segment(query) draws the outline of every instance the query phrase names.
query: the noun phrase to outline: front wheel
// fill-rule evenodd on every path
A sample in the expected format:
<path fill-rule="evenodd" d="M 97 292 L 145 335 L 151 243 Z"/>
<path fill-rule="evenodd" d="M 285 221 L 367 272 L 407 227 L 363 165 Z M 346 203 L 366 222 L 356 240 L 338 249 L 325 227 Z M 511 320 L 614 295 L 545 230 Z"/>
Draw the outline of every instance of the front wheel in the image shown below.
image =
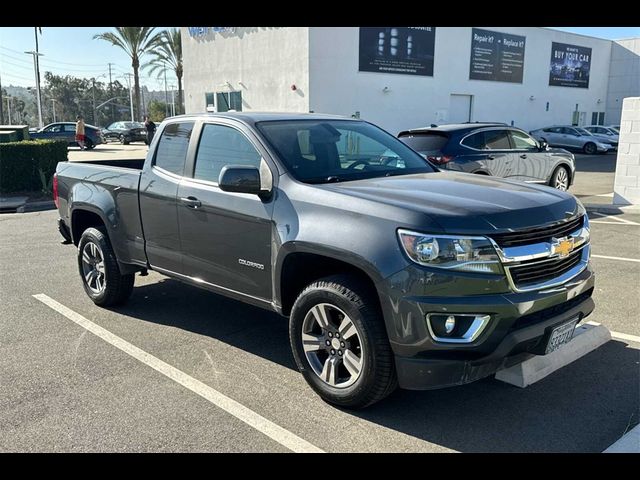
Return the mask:
<path fill-rule="evenodd" d="M 559 190 L 564 191 L 568 190 L 569 186 L 569 173 L 565 166 L 559 166 L 555 171 L 551 178 L 550 185 L 551 186 Z"/>
<path fill-rule="evenodd" d="M 583 148 L 584 153 L 587 154 L 591 155 L 597 152 L 597 147 L 594 142 L 589 142 L 585 144 Z"/>
<path fill-rule="evenodd" d="M 135 278 L 133 274 L 122 275 L 112 248 L 104 231 L 96 228 L 88 228 L 81 236 L 78 249 L 78 266 L 85 291 L 94 303 L 100 306 L 112 306 L 121 304 L 127 301 L 132 292 Z"/>
<path fill-rule="evenodd" d="M 119 137 L 120 143 L 124 145 L 128 145 L 130 142 L 125 135 L 121 134 Z"/>
<path fill-rule="evenodd" d="M 321 279 L 309 285 L 298 296 L 291 311 L 289 331 L 292 350 L 299 370 L 313 390 L 324 400 L 341 407 L 362 408 L 381 400 L 395 390 L 397 383 L 394 360 L 376 295 L 364 282 L 353 276 L 345 275 L 336 275 Z"/>

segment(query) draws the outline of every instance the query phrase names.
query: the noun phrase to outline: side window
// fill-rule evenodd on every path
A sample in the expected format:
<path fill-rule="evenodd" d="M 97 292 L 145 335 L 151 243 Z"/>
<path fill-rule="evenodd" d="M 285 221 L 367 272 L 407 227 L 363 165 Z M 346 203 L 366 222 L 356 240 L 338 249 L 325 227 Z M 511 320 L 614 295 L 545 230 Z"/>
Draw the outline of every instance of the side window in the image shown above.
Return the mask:
<path fill-rule="evenodd" d="M 508 132 L 505 130 L 494 130 L 490 131 L 485 131 L 485 149 L 494 150 L 498 150 L 511 149 L 511 147 L 508 136 Z"/>
<path fill-rule="evenodd" d="M 74 132 L 75 134 L 76 129 L 76 125 L 70 124 L 65 124 L 64 127 L 64 131 L 67 132 Z"/>
<path fill-rule="evenodd" d="M 183 175 L 184 166 L 190 138 L 194 123 L 192 122 L 183 122 L 181 123 L 172 123 L 166 126 L 159 141 L 157 148 L 154 165 L 167 171 L 179 175 Z"/>
<path fill-rule="evenodd" d="M 536 141 L 528 135 L 522 132 L 514 131 L 510 131 L 513 144 L 515 149 L 520 150 L 525 150 L 538 151 L 538 145 Z"/>
<path fill-rule="evenodd" d="M 194 178 L 217 183 L 223 166 L 231 165 L 254 166 L 259 168 L 261 156 L 248 139 L 240 132 L 234 128 L 226 126 L 213 124 L 204 124 L 196 157 Z"/>
<path fill-rule="evenodd" d="M 485 145 L 484 132 L 480 132 L 474 134 L 467 137 L 462 141 L 462 145 L 472 148 L 480 150 L 485 149 Z"/>

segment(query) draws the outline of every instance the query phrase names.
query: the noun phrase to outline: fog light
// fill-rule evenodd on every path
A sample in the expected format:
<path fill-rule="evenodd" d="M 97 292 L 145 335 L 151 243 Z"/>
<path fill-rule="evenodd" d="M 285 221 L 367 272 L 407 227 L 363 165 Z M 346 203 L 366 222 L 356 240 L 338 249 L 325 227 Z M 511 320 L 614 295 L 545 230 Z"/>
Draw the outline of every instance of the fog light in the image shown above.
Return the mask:
<path fill-rule="evenodd" d="M 449 334 L 454 330 L 456 322 L 454 316 L 448 316 L 445 322 L 445 331 L 448 335 Z"/>
<path fill-rule="evenodd" d="M 482 314 L 448 314 L 431 313 L 426 315 L 426 321 L 429 333 L 436 342 L 447 343 L 470 343 L 476 340 L 484 330 L 488 324 L 490 319 L 490 315 Z"/>

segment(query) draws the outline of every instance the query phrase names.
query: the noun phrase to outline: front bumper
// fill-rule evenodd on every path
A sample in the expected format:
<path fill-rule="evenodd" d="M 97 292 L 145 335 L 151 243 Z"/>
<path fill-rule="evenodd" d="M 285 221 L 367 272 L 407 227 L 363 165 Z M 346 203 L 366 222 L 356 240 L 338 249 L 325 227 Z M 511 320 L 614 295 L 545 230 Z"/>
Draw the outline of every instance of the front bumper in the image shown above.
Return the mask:
<path fill-rule="evenodd" d="M 393 300 L 391 313 L 385 307 L 385 316 L 391 315 L 393 324 L 386 324 L 395 358 L 400 388 L 419 390 L 440 388 L 468 383 L 490 375 L 527 357 L 544 352 L 548 333 L 556 326 L 576 317 L 581 321 L 593 311 L 594 305 L 591 297 L 595 281 L 592 267 L 588 266 L 582 272 L 565 284 L 545 290 L 516 293 L 493 293 L 485 295 L 429 296 L 403 296 Z M 491 319 L 485 329 L 473 342 L 463 344 L 441 343 L 434 340 L 429 333 L 425 320 L 427 313 L 444 313 L 453 314 L 473 313 L 490 315 Z"/>
<path fill-rule="evenodd" d="M 604 146 L 597 145 L 597 151 L 600 152 L 605 153 L 609 151 L 610 150 L 616 150 L 616 148 L 612 146 L 602 147 Z"/>

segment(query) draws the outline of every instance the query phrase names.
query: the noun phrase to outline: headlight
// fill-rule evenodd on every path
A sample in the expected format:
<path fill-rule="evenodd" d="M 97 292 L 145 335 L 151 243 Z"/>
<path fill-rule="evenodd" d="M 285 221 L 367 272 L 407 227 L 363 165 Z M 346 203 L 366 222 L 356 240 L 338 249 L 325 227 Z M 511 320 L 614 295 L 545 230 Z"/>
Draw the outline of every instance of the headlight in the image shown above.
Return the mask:
<path fill-rule="evenodd" d="M 421 265 L 438 268 L 468 272 L 499 274 L 503 272 L 499 258 L 491 242 L 486 237 L 473 237 L 438 235 L 432 235 L 400 229 L 398 233 L 401 245 L 410 259 Z"/>

